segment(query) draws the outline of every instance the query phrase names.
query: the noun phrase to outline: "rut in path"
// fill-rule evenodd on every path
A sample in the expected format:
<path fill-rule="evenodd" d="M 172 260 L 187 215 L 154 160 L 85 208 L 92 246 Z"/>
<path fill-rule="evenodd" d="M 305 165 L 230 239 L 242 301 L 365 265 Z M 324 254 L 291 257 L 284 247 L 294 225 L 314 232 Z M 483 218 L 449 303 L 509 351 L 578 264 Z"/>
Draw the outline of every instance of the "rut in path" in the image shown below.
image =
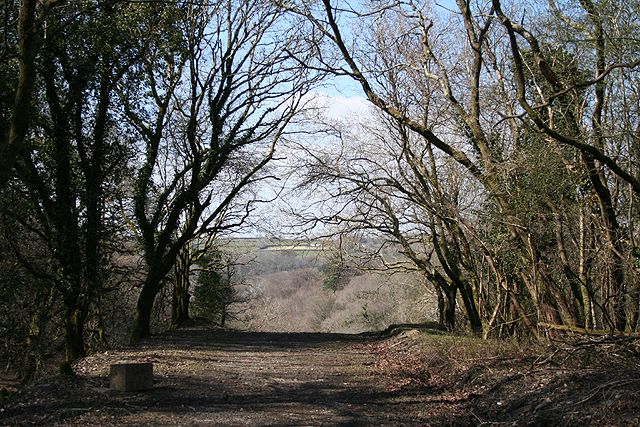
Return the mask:
<path fill-rule="evenodd" d="M 0 424 L 13 425 L 20 420 L 58 426 L 167 426 L 171 425 L 190 426 L 412 426 L 436 425 L 425 411 L 430 404 L 447 405 L 446 401 L 435 402 L 422 394 L 384 391 L 371 372 L 373 359 L 365 350 L 363 342 L 374 338 L 353 335 L 286 333 L 251 333 L 199 327 L 181 329 L 150 338 L 133 347 L 87 358 L 75 367 L 80 377 L 74 382 L 54 382 L 41 389 L 39 398 L 21 408 L 7 408 L 7 412 L 0 414 Z M 148 392 L 122 393 L 107 390 L 109 364 L 132 360 L 154 362 L 154 389 Z M 67 389 L 72 390 L 66 400 L 64 396 Z"/>

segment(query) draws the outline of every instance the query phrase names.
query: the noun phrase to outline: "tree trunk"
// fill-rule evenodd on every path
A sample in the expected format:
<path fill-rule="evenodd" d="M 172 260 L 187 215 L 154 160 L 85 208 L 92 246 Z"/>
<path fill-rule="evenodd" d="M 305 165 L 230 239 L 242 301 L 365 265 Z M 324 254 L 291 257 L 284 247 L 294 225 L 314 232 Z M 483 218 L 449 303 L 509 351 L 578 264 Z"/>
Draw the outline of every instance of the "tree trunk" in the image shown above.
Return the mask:
<path fill-rule="evenodd" d="M 84 317 L 82 310 L 74 307 L 66 309 L 65 341 L 66 353 L 66 359 L 68 362 L 72 362 L 86 355 L 84 343 Z"/>
<path fill-rule="evenodd" d="M 507 287 L 506 292 L 510 298 L 512 303 L 512 306 L 518 314 L 526 327 L 537 340 L 541 343 L 541 338 L 539 334 L 535 324 L 530 320 L 525 311 L 518 300 L 516 294 Z"/>
<path fill-rule="evenodd" d="M 171 323 L 174 328 L 184 324 L 189 321 L 189 306 L 190 296 L 189 292 L 190 282 L 190 268 L 189 245 L 186 245 L 180 252 L 175 267 L 175 282 L 172 303 L 172 316 Z"/>
<path fill-rule="evenodd" d="M 443 289 L 445 306 L 444 313 L 444 326 L 448 329 L 446 330 L 452 331 L 455 327 L 455 318 L 456 298 L 457 290 L 458 290 L 456 286 L 449 286 L 445 289 Z"/>
<path fill-rule="evenodd" d="M 437 271 L 433 270 L 429 271 L 425 264 L 423 264 L 423 271 L 428 280 L 433 284 L 438 294 L 439 322 L 445 326 L 448 330 L 452 330 L 455 326 L 455 315 L 457 288 L 456 284 L 449 284 L 445 278 Z"/>
<path fill-rule="evenodd" d="M 98 307 L 96 310 L 97 324 L 98 336 L 98 340 L 103 350 L 110 350 L 112 346 L 110 346 L 107 338 L 107 334 L 104 323 L 104 319 L 102 311 L 100 308 L 100 299 L 97 302 Z"/>
<path fill-rule="evenodd" d="M 133 328 L 131 334 L 130 341 L 132 344 L 150 335 L 151 316 L 155 298 L 160 289 L 160 285 L 153 286 L 146 283 L 145 284 L 138 299 L 135 315 Z"/>
<path fill-rule="evenodd" d="M 640 283 L 636 280 L 633 285 L 632 290 L 630 294 L 630 317 L 628 325 L 627 331 L 632 332 L 636 332 L 638 327 L 638 322 L 640 314 Z"/>
<path fill-rule="evenodd" d="M 438 291 L 439 298 L 440 318 L 440 322 L 450 331 L 454 329 L 455 325 L 455 312 L 456 306 L 457 286 L 454 284 L 449 285 L 443 276 L 436 272 L 436 273 L 427 277 L 434 284 Z"/>
<path fill-rule="evenodd" d="M 444 314 L 445 310 L 445 304 L 444 295 L 442 290 L 440 287 L 436 286 L 437 299 L 438 313 L 438 323 L 442 325 L 446 324 L 445 323 L 445 318 Z"/>
<path fill-rule="evenodd" d="M 226 320 L 227 318 L 227 305 L 225 304 L 223 304 L 221 308 L 221 314 L 220 327 L 225 327 Z"/>
<path fill-rule="evenodd" d="M 184 324 L 190 320 L 189 311 L 189 305 L 190 295 L 187 290 L 183 288 L 179 288 L 177 282 L 174 290 L 172 304 L 172 318 L 171 322 L 173 327 L 178 327 Z"/>
<path fill-rule="evenodd" d="M 18 46 L 19 78 L 14 103 L 12 117 L 8 138 L 4 141 L 0 151 L 0 190 L 4 187 L 11 176 L 11 172 L 18 154 L 22 148 L 29 125 L 31 100 L 36 77 L 35 60 L 38 48 L 36 40 L 37 28 L 35 24 L 35 16 L 38 0 L 22 0 L 20 10 L 18 22 Z M 4 139 L 6 135 L 1 135 Z"/>
<path fill-rule="evenodd" d="M 32 316 L 26 341 L 26 347 L 19 379 L 23 383 L 28 383 L 32 381 L 36 372 L 38 359 L 36 355 L 38 351 L 36 348 L 41 339 L 46 322 L 50 319 L 50 312 L 56 298 L 55 288 L 52 288 L 48 298 L 46 300 L 36 304 L 35 311 Z"/>
<path fill-rule="evenodd" d="M 458 285 L 463 302 L 472 331 L 476 333 L 482 332 L 483 327 L 471 287 L 468 283 L 464 278 L 458 278 L 459 284 Z"/>
<path fill-rule="evenodd" d="M 588 254 L 587 241 L 587 233 L 585 221 L 585 215 L 584 208 L 580 208 L 579 227 L 579 248 L 578 252 L 579 256 L 579 275 L 582 295 L 584 300 L 585 326 L 586 329 L 591 329 L 595 328 L 595 322 L 594 307 L 591 295 L 592 295 L 590 274 L 591 268 L 591 259 Z"/>
<path fill-rule="evenodd" d="M 151 316 L 156 296 L 160 291 L 164 285 L 164 279 L 174 266 L 178 252 L 176 244 L 167 254 L 159 260 L 153 260 L 153 253 L 150 257 L 154 262 L 147 261 L 147 271 L 144 283 L 138 299 L 130 342 L 134 343 L 150 335 L 151 320 Z"/>
<path fill-rule="evenodd" d="M 177 327 L 184 324 L 190 320 L 189 311 L 190 294 L 188 292 L 188 286 L 184 287 L 184 283 L 181 279 L 180 284 L 177 280 L 174 289 L 172 304 L 172 326 Z"/>
<path fill-rule="evenodd" d="M 447 276 L 453 284 L 451 286 L 457 288 L 460 292 L 470 325 L 474 332 L 482 332 L 482 324 L 475 300 L 473 291 L 468 281 L 463 275 L 459 266 L 459 262 L 460 254 L 454 257 L 446 239 L 440 238 L 434 227 L 432 239 L 434 248 L 441 265 Z M 455 298 L 456 289 L 447 291 L 444 287 L 448 285 L 442 285 L 446 295 L 452 292 L 454 300 Z M 441 221 L 437 220 L 440 230 L 444 228 Z M 453 307 L 455 310 L 455 301 Z M 459 232 L 458 237 L 461 237 Z"/>
<path fill-rule="evenodd" d="M 623 260 L 620 256 L 624 251 L 620 242 L 621 231 L 616 216 L 610 192 L 596 165 L 594 160 L 590 155 L 584 154 L 583 159 L 586 166 L 590 181 L 595 192 L 598 197 L 600 209 L 600 216 L 602 220 L 602 233 L 608 245 L 608 257 L 607 262 L 609 266 L 608 280 L 610 289 L 610 295 L 613 303 L 612 314 L 613 327 L 619 331 L 624 331 L 626 327 L 625 296 L 626 296 L 625 275 L 623 264 Z"/>

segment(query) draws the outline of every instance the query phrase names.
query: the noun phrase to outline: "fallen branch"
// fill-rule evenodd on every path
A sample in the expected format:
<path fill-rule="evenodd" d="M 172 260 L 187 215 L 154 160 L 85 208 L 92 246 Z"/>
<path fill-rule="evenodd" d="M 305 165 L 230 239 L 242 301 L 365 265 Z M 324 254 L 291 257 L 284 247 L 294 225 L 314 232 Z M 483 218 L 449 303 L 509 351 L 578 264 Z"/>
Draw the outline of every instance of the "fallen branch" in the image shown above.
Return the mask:
<path fill-rule="evenodd" d="M 615 337 L 636 339 L 640 338 L 640 333 L 626 332 L 615 331 L 609 330 L 591 330 L 574 326 L 564 325 L 551 324 L 547 323 L 539 323 L 540 326 L 545 328 L 578 334 L 584 335 L 601 337 L 606 336 L 613 338 Z"/>

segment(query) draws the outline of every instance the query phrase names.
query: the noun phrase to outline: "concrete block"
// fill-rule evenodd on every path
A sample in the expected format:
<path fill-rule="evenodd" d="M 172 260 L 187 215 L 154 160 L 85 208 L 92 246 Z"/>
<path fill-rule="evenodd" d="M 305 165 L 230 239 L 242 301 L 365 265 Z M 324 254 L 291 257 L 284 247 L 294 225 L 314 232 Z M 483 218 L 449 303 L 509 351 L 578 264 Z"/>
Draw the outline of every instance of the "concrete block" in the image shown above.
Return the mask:
<path fill-rule="evenodd" d="M 110 389 L 116 391 L 138 391 L 153 389 L 153 363 L 139 363 L 133 362 L 129 363 L 112 364 L 110 367 Z"/>

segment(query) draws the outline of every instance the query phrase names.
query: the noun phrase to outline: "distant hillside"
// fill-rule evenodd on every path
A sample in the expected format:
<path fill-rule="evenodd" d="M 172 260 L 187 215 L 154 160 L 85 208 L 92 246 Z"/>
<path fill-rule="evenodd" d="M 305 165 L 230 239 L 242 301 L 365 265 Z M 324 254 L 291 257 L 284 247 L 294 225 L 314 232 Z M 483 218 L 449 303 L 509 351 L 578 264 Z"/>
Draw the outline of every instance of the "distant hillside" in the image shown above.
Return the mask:
<path fill-rule="evenodd" d="M 324 243 L 317 241 L 312 241 L 288 239 L 262 238 L 234 238 L 222 243 L 223 245 L 236 250 L 243 250 L 248 252 L 261 251 L 312 251 L 316 252 L 325 250 L 326 247 Z"/>

